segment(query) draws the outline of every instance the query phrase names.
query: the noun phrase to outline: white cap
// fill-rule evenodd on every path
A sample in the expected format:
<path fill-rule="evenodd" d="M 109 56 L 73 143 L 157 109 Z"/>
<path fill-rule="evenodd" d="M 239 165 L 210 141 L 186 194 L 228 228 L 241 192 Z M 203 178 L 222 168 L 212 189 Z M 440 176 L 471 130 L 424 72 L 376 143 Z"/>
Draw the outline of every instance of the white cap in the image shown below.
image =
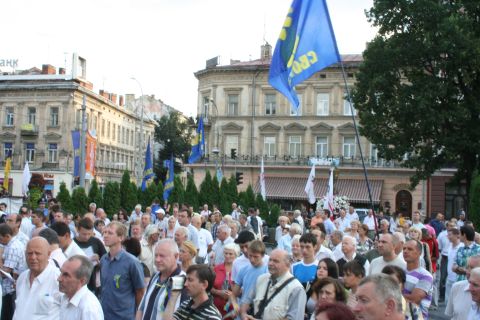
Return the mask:
<path fill-rule="evenodd" d="M 156 210 L 155 213 L 161 213 L 165 215 L 165 212 L 163 208 L 160 208 Z"/>

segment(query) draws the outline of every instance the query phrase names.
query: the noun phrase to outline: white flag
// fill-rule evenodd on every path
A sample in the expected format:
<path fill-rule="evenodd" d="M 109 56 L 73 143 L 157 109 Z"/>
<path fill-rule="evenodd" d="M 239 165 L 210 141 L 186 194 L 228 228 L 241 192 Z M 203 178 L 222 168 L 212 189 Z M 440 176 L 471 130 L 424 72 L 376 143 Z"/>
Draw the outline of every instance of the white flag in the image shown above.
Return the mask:
<path fill-rule="evenodd" d="M 25 165 L 22 177 L 22 192 L 24 196 L 26 196 L 29 190 L 28 186 L 30 182 L 31 176 L 31 174 L 29 168 L 28 162 L 26 162 Z"/>
<path fill-rule="evenodd" d="M 307 182 L 305 187 L 305 191 L 308 197 L 308 200 L 310 204 L 314 204 L 316 200 L 315 197 L 314 189 L 315 169 L 315 165 L 312 165 L 312 166 Z"/>
<path fill-rule="evenodd" d="M 334 211 L 334 205 L 333 186 L 333 174 L 334 168 L 331 168 L 330 171 L 329 181 L 325 198 L 324 205 L 324 209 L 328 209 L 327 208 L 332 212 Z"/>
<path fill-rule="evenodd" d="M 262 156 L 261 164 L 260 181 L 260 185 L 261 195 L 264 201 L 266 201 L 266 189 L 265 184 L 264 167 L 264 161 Z"/>

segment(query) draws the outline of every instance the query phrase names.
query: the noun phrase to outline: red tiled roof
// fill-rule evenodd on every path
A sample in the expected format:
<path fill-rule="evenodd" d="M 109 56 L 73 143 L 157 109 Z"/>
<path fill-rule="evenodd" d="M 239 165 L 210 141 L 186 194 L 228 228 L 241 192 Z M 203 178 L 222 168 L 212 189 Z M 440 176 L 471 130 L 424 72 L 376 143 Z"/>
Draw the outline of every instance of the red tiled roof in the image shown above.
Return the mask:
<path fill-rule="evenodd" d="M 304 190 L 307 178 L 291 177 L 271 177 L 265 176 L 265 185 L 267 198 L 274 199 L 303 200 L 307 200 L 307 196 Z M 364 203 L 369 203 L 369 198 L 366 184 L 363 179 L 339 179 L 334 184 L 334 188 L 337 194 L 347 197 L 351 202 Z M 373 203 L 379 203 L 383 184 L 383 180 L 369 180 L 372 196 Z M 316 198 L 321 198 L 325 196 L 327 189 L 328 179 L 315 179 L 315 194 Z M 260 184 L 258 180 L 254 187 L 254 192 L 260 193 Z"/>

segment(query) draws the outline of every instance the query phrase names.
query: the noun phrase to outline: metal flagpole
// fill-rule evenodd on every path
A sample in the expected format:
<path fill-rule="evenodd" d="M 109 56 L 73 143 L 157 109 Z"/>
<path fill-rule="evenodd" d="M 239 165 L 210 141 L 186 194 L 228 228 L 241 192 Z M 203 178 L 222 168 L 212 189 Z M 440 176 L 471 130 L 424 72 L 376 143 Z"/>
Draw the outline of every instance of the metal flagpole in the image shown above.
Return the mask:
<path fill-rule="evenodd" d="M 352 101 L 346 78 L 346 75 L 343 62 L 340 56 L 340 62 L 342 73 L 342 75 L 344 82 L 351 114 L 358 146 L 362 164 L 365 180 L 367 187 L 370 204 L 370 206 L 373 212 L 374 221 L 376 238 L 378 239 L 379 236 L 376 216 L 373 203 L 370 184 L 368 179 L 368 175 L 364 159 L 357 125 L 355 117 L 354 109 L 352 106 Z"/>

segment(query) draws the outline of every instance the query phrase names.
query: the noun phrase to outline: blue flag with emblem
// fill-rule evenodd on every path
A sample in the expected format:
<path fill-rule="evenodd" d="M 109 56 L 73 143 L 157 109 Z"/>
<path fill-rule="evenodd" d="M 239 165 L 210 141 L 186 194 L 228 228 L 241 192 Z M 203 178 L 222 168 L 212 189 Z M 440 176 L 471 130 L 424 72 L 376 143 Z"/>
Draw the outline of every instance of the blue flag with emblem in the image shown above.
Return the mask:
<path fill-rule="evenodd" d="M 74 177 L 78 177 L 79 176 L 80 164 L 80 132 L 79 130 L 75 130 L 71 132 L 73 149 L 74 165 L 74 171 L 73 175 Z"/>
<path fill-rule="evenodd" d="M 163 196 L 164 202 L 168 200 L 170 194 L 174 187 L 174 164 L 173 155 L 171 155 L 171 159 L 169 160 L 165 160 L 164 163 L 164 167 L 167 168 L 167 172 L 165 181 L 164 186 L 164 191 Z"/>
<path fill-rule="evenodd" d="M 145 163 L 142 182 L 141 188 L 142 192 L 146 190 L 148 184 L 152 181 L 154 177 L 152 159 L 150 145 L 150 139 L 149 139 L 145 156 Z"/>
<path fill-rule="evenodd" d="M 201 116 L 198 123 L 198 127 L 196 131 L 196 134 L 192 141 L 192 146 L 191 153 L 188 160 L 188 163 L 191 164 L 196 162 L 204 156 L 205 144 L 204 130 L 203 119 Z"/>
<path fill-rule="evenodd" d="M 338 51 L 334 34 L 325 0 L 294 0 L 287 15 L 274 51 L 270 67 L 269 81 L 270 85 L 276 89 L 288 99 L 298 114 L 299 101 L 295 91 L 295 86 L 311 77 L 314 73 L 340 61 L 340 57 Z"/>

